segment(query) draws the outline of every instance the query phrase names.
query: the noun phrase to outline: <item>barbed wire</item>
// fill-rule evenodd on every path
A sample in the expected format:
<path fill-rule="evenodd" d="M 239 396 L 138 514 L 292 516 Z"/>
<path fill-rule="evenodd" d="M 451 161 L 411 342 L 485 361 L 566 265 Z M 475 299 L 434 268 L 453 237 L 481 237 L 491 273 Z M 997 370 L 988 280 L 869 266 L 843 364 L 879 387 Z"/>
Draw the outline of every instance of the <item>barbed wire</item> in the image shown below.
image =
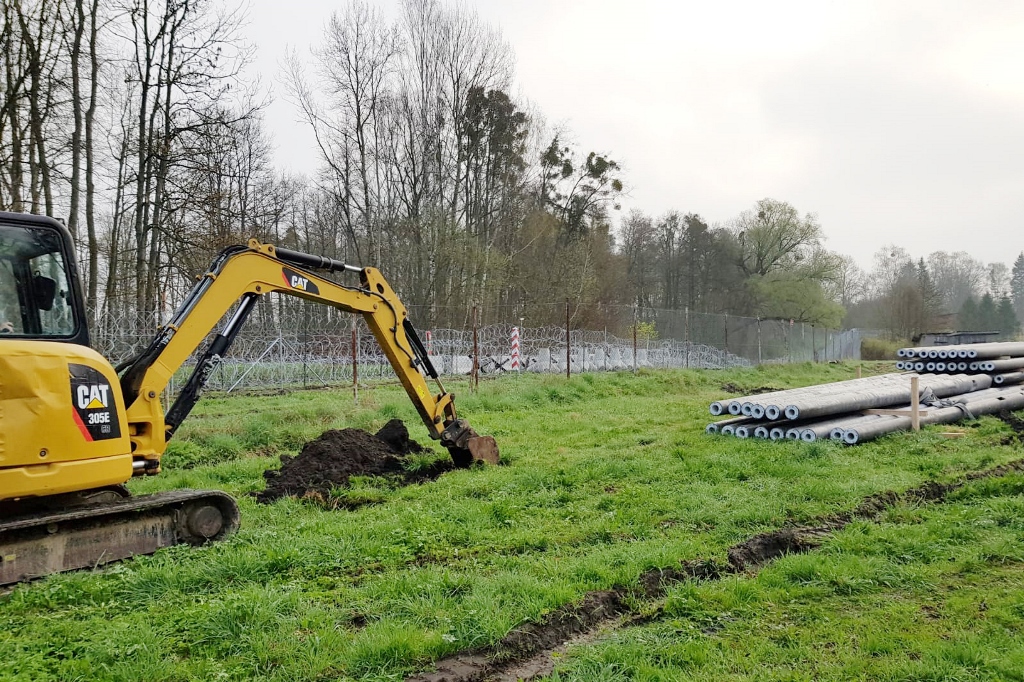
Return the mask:
<path fill-rule="evenodd" d="M 640 310 L 621 306 L 604 310 L 605 329 L 569 328 L 549 324 L 533 326 L 514 320 L 461 329 L 420 329 L 420 334 L 435 367 L 441 375 L 469 375 L 473 370 L 475 356 L 479 374 L 487 376 L 517 372 L 565 373 L 567 361 L 570 373 L 626 370 L 636 368 L 721 368 L 773 363 L 859 359 L 861 338 L 875 332 L 826 330 L 787 321 L 662 310 Z M 353 382 L 353 334 L 355 330 L 356 367 L 360 380 L 395 379 L 394 372 L 363 319 L 304 302 L 288 301 L 288 305 L 261 302 L 208 382 L 208 389 L 223 391 L 341 385 Z M 157 331 L 151 322 L 127 312 L 99 317 L 93 331 L 93 347 L 116 362 L 136 355 L 147 346 Z M 173 394 L 192 372 L 201 347 L 173 377 L 168 393 Z M 518 330 L 519 346 L 518 368 L 513 369 L 511 340 L 514 327 Z M 488 311 L 487 318 L 494 319 L 498 312 L 514 314 L 514 310 Z"/>

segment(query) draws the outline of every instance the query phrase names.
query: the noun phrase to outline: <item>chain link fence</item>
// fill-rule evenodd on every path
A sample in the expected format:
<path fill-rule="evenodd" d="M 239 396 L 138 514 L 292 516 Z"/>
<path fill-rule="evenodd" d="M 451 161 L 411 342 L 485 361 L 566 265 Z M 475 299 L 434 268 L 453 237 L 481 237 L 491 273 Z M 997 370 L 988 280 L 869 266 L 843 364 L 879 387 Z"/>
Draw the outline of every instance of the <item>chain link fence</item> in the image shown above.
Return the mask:
<path fill-rule="evenodd" d="M 861 339 L 878 333 L 868 330 L 836 331 L 795 322 L 682 311 L 610 306 L 580 312 L 567 303 L 523 308 L 510 306 L 466 311 L 464 315 L 444 315 L 448 319 L 465 318 L 462 328 L 417 328 L 435 367 L 440 374 L 492 376 L 521 372 L 562 373 L 632 370 L 642 368 L 721 368 L 771 363 L 814 362 L 859 359 Z M 360 381 L 397 378 L 362 318 L 319 305 L 281 297 L 264 297 L 209 380 L 208 389 L 226 391 L 352 385 L 354 372 Z M 157 331 L 157 324 L 127 313 L 99 316 L 93 332 L 93 347 L 116 363 L 142 352 Z M 201 347 L 174 377 L 168 391 L 173 394 L 191 374 Z M 410 320 L 437 318 L 436 311 L 410 309 Z M 513 329 L 518 333 L 518 357 L 513 352 Z M 549 323 L 561 314 L 565 321 L 559 325 Z M 548 322 L 531 324 L 532 318 Z"/>

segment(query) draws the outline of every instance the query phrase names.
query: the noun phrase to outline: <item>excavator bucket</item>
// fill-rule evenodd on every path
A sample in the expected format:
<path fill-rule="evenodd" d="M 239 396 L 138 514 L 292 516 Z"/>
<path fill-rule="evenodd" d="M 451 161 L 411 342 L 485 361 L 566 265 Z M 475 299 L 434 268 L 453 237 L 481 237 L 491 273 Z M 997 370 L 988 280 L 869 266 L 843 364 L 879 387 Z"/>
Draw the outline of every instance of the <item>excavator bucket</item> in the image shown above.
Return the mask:
<path fill-rule="evenodd" d="M 498 464 L 500 460 L 497 444 L 493 436 L 477 436 L 469 439 L 467 447 L 474 462 L 479 461 L 485 462 L 491 464 Z"/>
<path fill-rule="evenodd" d="M 467 468 L 478 462 L 485 462 L 491 464 L 499 464 L 500 456 L 495 439 L 491 436 L 480 436 L 464 419 L 458 419 L 447 427 L 441 435 L 441 442 L 448 449 L 454 463 L 461 468 Z"/>

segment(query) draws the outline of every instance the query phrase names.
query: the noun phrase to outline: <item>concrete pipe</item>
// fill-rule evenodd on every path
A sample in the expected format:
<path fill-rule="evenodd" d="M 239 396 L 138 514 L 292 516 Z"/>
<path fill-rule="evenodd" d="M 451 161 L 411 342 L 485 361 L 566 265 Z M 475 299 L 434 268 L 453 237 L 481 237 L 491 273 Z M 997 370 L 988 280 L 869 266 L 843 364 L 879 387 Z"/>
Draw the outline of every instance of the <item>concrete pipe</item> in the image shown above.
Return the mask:
<path fill-rule="evenodd" d="M 714 402 L 708 407 L 713 416 L 719 416 L 727 412 L 734 416 L 741 416 L 744 405 L 759 404 L 767 410 L 765 416 L 770 419 L 779 417 L 773 417 L 767 411 L 768 407 L 775 405 L 781 414 L 781 408 L 777 405 L 787 397 L 806 393 L 829 392 L 835 390 L 845 390 L 849 388 L 863 385 L 868 386 L 881 382 L 898 380 L 902 375 L 893 373 L 877 376 L 798 388 L 766 393 L 755 396 L 740 397 Z M 748 413 L 753 407 L 747 407 Z"/>
<path fill-rule="evenodd" d="M 1000 386 L 1008 386 L 1024 382 L 1024 372 L 1014 372 L 1010 373 L 997 374 L 993 376 L 993 383 Z"/>
<path fill-rule="evenodd" d="M 822 396 L 810 396 L 797 400 L 786 408 L 785 414 L 788 419 L 810 419 L 821 416 L 846 414 L 867 409 L 883 408 L 910 402 L 910 382 L 906 381 L 901 385 L 882 385 L 872 389 L 866 389 Z M 919 378 L 919 389 L 923 391 L 929 388 L 939 398 L 967 393 L 990 387 L 992 383 L 991 377 L 984 375 L 958 375 L 924 375 Z"/>
<path fill-rule="evenodd" d="M 957 402 L 963 403 L 975 416 L 996 413 L 1005 410 L 1015 410 L 1024 409 L 1024 388 L 1017 386 L 979 391 L 977 395 L 967 395 L 959 396 Z M 875 419 L 862 425 L 847 429 L 843 441 L 850 445 L 872 440 L 881 436 L 911 428 L 911 417 L 877 415 Z M 920 416 L 920 423 L 924 425 L 950 423 L 962 420 L 965 416 L 964 411 L 957 407 L 929 408 L 928 412 Z"/>

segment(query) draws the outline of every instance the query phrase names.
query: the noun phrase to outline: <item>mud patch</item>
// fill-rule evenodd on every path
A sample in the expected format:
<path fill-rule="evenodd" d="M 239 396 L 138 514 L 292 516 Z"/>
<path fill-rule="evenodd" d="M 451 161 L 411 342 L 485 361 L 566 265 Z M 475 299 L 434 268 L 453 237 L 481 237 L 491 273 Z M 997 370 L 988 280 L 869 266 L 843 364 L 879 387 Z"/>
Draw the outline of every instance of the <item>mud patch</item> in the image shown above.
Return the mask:
<path fill-rule="evenodd" d="M 609 623 L 630 610 L 623 601 L 624 590 L 618 590 L 588 592 L 579 604 L 570 604 L 558 609 L 539 622 L 525 624 L 512 631 L 496 645 L 487 649 L 458 655 L 437 662 L 434 671 L 408 677 L 406 682 L 474 682 L 488 680 L 509 680 L 530 679 L 550 671 L 547 662 L 555 649 L 603 624 Z M 538 659 L 537 654 L 545 654 Z"/>
<path fill-rule="evenodd" d="M 407 678 L 407 682 L 486 682 L 530 680 L 552 674 L 556 658 L 572 644 L 595 640 L 605 630 L 651 622 L 660 617 L 660 607 L 647 614 L 635 613 L 628 605 L 629 597 L 657 601 L 672 585 L 687 581 L 708 581 L 746 572 L 754 572 L 782 556 L 808 552 L 818 547 L 831 535 L 855 520 L 877 520 L 889 509 L 900 503 L 938 503 L 970 481 L 999 477 L 1024 470 L 1024 459 L 985 470 L 967 473 L 961 481 L 948 484 L 929 482 L 902 492 L 884 492 L 865 498 L 852 512 L 823 516 L 806 525 L 794 525 L 756 535 L 727 549 L 728 563 L 719 563 L 712 559 L 683 561 L 679 566 L 647 570 L 640 576 L 637 585 L 587 593 L 581 602 L 562 607 L 538 623 L 528 623 L 514 630 L 495 646 L 464 652 L 438 661 L 433 672 L 417 674 Z"/>
<path fill-rule="evenodd" d="M 833 530 L 831 526 L 809 528 L 788 528 L 773 532 L 758 535 L 742 543 L 735 545 L 728 550 L 728 559 L 730 572 L 738 572 L 761 566 L 785 555 L 808 552 L 818 547 Z"/>
<path fill-rule="evenodd" d="M 994 416 L 1010 426 L 1013 431 L 1013 435 L 1008 437 L 1003 440 L 1003 444 L 1008 445 L 1016 443 L 1024 443 L 1024 420 L 1017 416 L 1013 413 L 1008 411 L 1002 411 Z"/>
<path fill-rule="evenodd" d="M 528 623 L 512 631 L 497 646 L 493 656 L 494 660 L 499 661 L 521 660 L 538 652 L 561 644 L 572 637 L 588 630 L 597 623 L 616 617 L 629 610 L 624 603 L 622 590 L 588 592 L 580 604 L 561 608 L 552 613 L 542 623 Z"/>
<path fill-rule="evenodd" d="M 359 429 L 330 430 L 304 445 L 299 455 L 292 457 L 282 454 L 280 470 L 265 470 L 266 490 L 254 494 L 258 502 L 267 503 L 289 496 L 311 499 L 326 503 L 331 497 L 331 490 L 348 487 L 353 476 L 370 476 L 386 478 L 395 485 L 406 485 L 435 479 L 442 474 L 455 468 L 451 460 L 439 460 L 423 467 L 410 469 L 408 455 L 424 452 L 423 447 L 410 439 L 408 431 L 400 419 L 392 419 L 376 435 Z"/>
<path fill-rule="evenodd" d="M 769 386 L 765 386 L 750 388 L 741 387 L 733 383 L 729 382 L 722 385 L 721 390 L 729 394 L 750 396 L 779 391 L 781 389 Z"/>
<path fill-rule="evenodd" d="M 841 530 L 855 520 L 877 520 L 884 512 L 901 503 L 919 504 L 942 501 L 948 494 L 964 486 L 969 481 L 999 476 L 1024 469 L 1024 459 L 979 472 L 973 472 L 965 476 L 963 481 L 946 484 L 930 481 L 900 493 L 889 491 L 866 497 L 852 512 L 819 517 L 813 525 L 793 525 L 755 536 L 728 549 L 728 572 L 735 573 L 758 568 L 788 554 L 801 554 L 816 549 L 831 535 Z"/>

